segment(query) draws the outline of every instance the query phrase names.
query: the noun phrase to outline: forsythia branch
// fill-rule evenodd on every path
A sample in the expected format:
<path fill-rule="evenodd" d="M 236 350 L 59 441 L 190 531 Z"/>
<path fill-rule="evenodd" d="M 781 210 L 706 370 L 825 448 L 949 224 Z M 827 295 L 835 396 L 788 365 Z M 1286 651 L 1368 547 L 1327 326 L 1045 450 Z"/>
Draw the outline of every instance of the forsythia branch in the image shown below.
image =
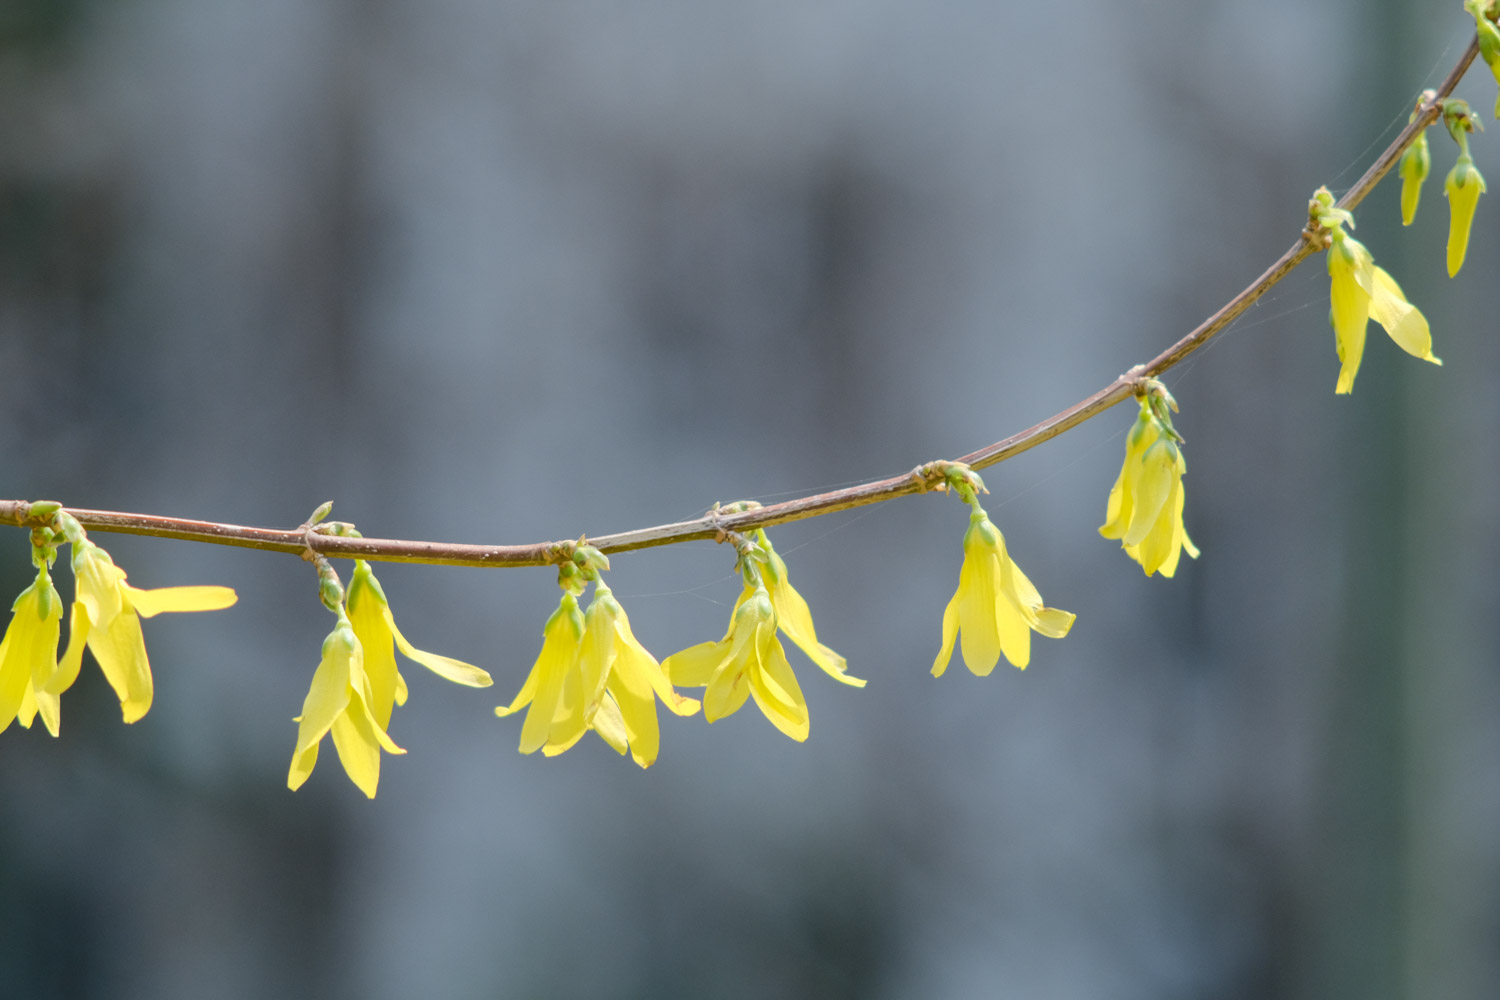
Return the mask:
<path fill-rule="evenodd" d="M 297 554 L 311 548 L 326 557 L 478 567 L 533 566 L 569 561 L 577 542 L 544 542 L 520 545 L 485 545 L 354 537 L 320 529 L 271 529 L 143 514 L 73 508 L 62 508 L 89 530 L 161 537 Z M 1148 362 L 1131 369 L 1094 394 L 1040 423 L 955 460 L 977 470 L 994 465 L 1050 440 L 1136 394 L 1146 379 L 1164 374 L 1230 324 L 1307 257 L 1326 248 L 1326 231 L 1312 222 L 1293 245 L 1258 278 L 1196 328 Z M 906 474 L 776 504 L 731 512 L 712 511 L 700 518 L 587 539 L 599 552 L 607 554 L 696 540 L 725 540 L 729 535 L 859 507 L 945 487 L 947 462 L 930 462 Z M 1405 152 L 1442 113 L 1441 101 L 1450 95 L 1480 50 L 1477 37 L 1401 132 L 1336 204 L 1350 210 L 1360 203 Z M 0 523 L 23 527 L 41 527 L 51 522 L 56 507 L 34 516 L 28 501 L 0 500 Z"/>

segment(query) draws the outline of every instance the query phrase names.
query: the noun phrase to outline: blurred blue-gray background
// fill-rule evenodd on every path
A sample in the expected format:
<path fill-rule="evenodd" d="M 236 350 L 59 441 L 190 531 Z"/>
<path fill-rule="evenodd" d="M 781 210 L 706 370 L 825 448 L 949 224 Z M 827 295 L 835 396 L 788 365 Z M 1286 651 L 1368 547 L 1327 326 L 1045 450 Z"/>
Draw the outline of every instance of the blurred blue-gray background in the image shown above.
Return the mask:
<path fill-rule="evenodd" d="M 292 557 L 101 534 L 138 586 L 221 582 L 240 591 L 233 611 L 147 622 L 158 697 L 150 715 L 128 728 L 92 662 L 65 701 L 62 738 L 12 727 L 0 740 L 0 996 L 43 998 L 1418 998 L 1500 996 L 1499 357 L 1495 206 L 1482 203 L 1466 271 L 1450 282 L 1443 267 L 1450 141 L 1439 132 L 1422 214 L 1403 232 L 1390 180 L 1359 211 L 1359 235 L 1431 318 L 1443 369 L 1408 359 L 1373 326 L 1355 396 L 1339 399 L 1322 261 L 1311 260 L 1211 347 L 1170 373 L 1189 459 L 1187 524 L 1204 553 L 1173 580 L 1149 579 L 1097 531 L 1133 412 L 1126 406 L 988 473 L 991 512 L 1048 602 L 1079 614 L 1066 641 L 1037 640 L 1031 669 L 928 676 L 967 518 L 955 500 L 924 496 L 774 530 L 822 633 L 870 686 L 840 687 L 792 652 L 812 713 L 812 738 L 794 745 L 750 707 L 717 725 L 665 717 L 661 761 L 644 773 L 592 737 L 556 760 L 516 754 L 519 721 L 492 716 L 524 679 L 557 594 L 549 570 L 379 569 L 408 637 L 492 670 L 496 687 L 474 693 L 412 668 L 377 800 L 365 801 L 326 752 L 301 792 L 283 788 L 298 713 L 328 625 L 310 568 Z M 373 536 L 519 543 L 616 531 L 695 515 L 716 500 L 787 498 L 968 452 L 1062 409 L 1177 338 L 1255 276 L 1296 237 L 1314 187 L 1347 188 L 1472 37 L 1458 3 L 994 3 L 412 0 L 4 0 L 0 29 L 0 496 L 272 526 L 293 527 L 322 499 Z M 616 557 L 611 584 L 658 656 L 722 633 L 736 590 L 728 548 L 698 543 Z M 27 583 L 26 535 L 0 533 L 5 595 Z M 1480 65 L 1458 91 L 1488 113 L 1495 85 Z M 1489 134 L 1474 141 L 1480 167 L 1500 176 Z"/>

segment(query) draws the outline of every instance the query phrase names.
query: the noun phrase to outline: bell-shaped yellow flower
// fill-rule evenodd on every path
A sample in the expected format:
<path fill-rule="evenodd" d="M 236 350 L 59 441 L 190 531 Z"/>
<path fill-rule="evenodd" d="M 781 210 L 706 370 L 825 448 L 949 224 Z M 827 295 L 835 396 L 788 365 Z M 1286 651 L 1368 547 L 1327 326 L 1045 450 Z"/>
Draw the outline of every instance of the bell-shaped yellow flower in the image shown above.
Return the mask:
<path fill-rule="evenodd" d="M 659 664 L 634 636 L 626 614 L 607 586 L 598 580 L 595 593 L 584 616 L 584 632 L 577 658 L 577 667 L 565 674 L 563 688 L 543 752 L 550 757 L 568 749 L 590 728 L 621 754 L 628 752 L 643 769 L 656 761 L 660 742 L 656 705 L 658 697 L 675 715 L 687 716 L 698 712 L 699 702 L 676 693 Z"/>
<path fill-rule="evenodd" d="M 1450 206 L 1450 226 L 1447 247 L 1447 266 L 1450 277 L 1456 276 L 1464 262 L 1473 220 L 1480 195 L 1486 192 L 1485 181 L 1466 151 L 1459 156 L 1454 166 L 1447 176 L 1444 191 Z"/>
<path fill-rule="evenodd" d="M 1121 540 L 1125 552 L 1139 563 L 1148 576 L 1160 571 L 1164 577 L 1173 577 L 1183 551 L 1195 559 L 1200 554 L 1183 527 L 1185 458 L 1172 432 L 1154 411 L 1150 397 L 1143 397 L 1138 418 L 1127 439 L 1125 461 L 1108 498 L 1106 522 L 1099 530 L 1102 537 Z"/>
<path fill-rule="evenodd" d="M 807 602 L 790 583 L 786 563 L 775 550 L 763 529 L 757 529 L 753 536 L 764 557 L 760 564 L 760 571 L 771 600 L 778 628 L 800 648 L 814 663 L 835 680 L 853 687 L 865 687 L 866 681 L 848 674 L 846 658 L 819 642 Z M 747 582 L 736 604 L 736 608 L 755 593 L 755 587 Z"/>
<path fill-rule="evenodd" d="M 367 797 L 374 798 L 378 787 L 381 749 L 398 755 L 406 752 L 390 739 L 371 709 L 374 697 L 364 666 L 364 652 L 347 615 L 340 611 L 337 624 L 322 645 L 322 655 L 300 715 L 294 720 L 300 725 L 286 784 L 294 792 L 307 780 L 316 765 L 321 738 L 331 733 L 338 756 L 349 778 Z"/>
<path fill-rule="evenodd" d="M 56 737 L 60 726 L 60 695 L 77 677 L 87 626 L 82 607 L 75 604 L 69 646 L 60 664 L 57 655 L 60 632 L 62 601 L 51 580 L 47 567 L 42 564 L 35 581 L 19 595 L 13 606 L 12 618 L 0 643 L 0 732 L 16 719 L 27 729 L 39 712 L 49 732 Z"/>
<path fill-rule="evenodd" d="M 1374 265 L 1372 256 L 1363 245 L 1336 226 L 1331 229 L 1333 239 L 1328 251 L 1328 270 L 1331 280 L 1331 316 L 1341 368 L 1335 391 L 1343 395 L 1351 392 L 1363 355 L 1367 322 L 1372 317 L 1404 351 L 1416 357 L 1440 365 L 1442 361 L 1433 355 L 1430 330 L 1424 315 L 1408 302 L 1399 286 L 1385 270 Z"/>
<path fill-rule="evenodd" d="M 470 687 L 481 688 L 490 686 L 493 680 L 486 671 L 462 661 L 417 649 L 407 640 L 396 625 L 383 589 L 366 560 L 357 560 L 346 594 L 347 615 L 363 650 L 364 668 L 371 694 L 370 711 L 379 725 L 387 730 L 394 705 L 404 705 L 407 697 L 407 684 L 397 668 L 394 649 L 399 648 L 403 655 L 450 681 Z"/>
<path fill-rule="evenodd" d="M 545 747 L 560 753 L 576 742 L 577 736 L 570 738 L 572 726 L 555 722 L 559 717 L 568 718 L 575 710 L 581 713 L 584 706 L 581 682 L 578 676 L 578 660 L 583 641 L 585 624 L 574 593 L 565 590 L 558 607 L 544 624 L 542 648 L 519 693 L 509 705 L 495 708 L 495 715 L 505 717 L 529 706 L 522 728 L 519 750 L 527 755 Z M 623 721 L 618 731 L 607 725 L 613 720 L 606 715 L 606 725 L 612 738 L 623 733 Z M 605 738 L 618 748 L 613 739 Z"/>
<path fill-rule="evenodd" d="M 77 589 L 77 599 L 85 607 L 88 626 L 86 643 L 121 702 L 124 721 L 132 724 L 147 713 L 153 698 L 153 681 L 138 619 L 166 612 L 189 612 L 219 610 L 233 605 L 238 598 L 231 588 L 219 586 L 190 586 L 143 589 L 126 584 L 126 573 L 115 565 L 107 552 L 84 538 L 73 543 L 72 565 Z"/>
<path fill-rule="evenodd" d="M 970 523 L 963 540 L 964 556 L 957 590 L 945 609 L 942 626 L 942 645 L 932 667 L 933 676 L 942 676 L 949 664 L 956 639 L 961 638 L 962 657 L 972 673 L 984 677 L 992 672 L 1003 652 L 1008 661 L 1022 670 L 1029 664 L 1031 631 L 1053 638 L 1063 638 L 1070 630 L 1076 615 L 1044 606 L 1037 589 L 1008 555 L 1003 537 L 977 502 L 971 501 Z"/>
<path fill-rule="evenodd" d="M 810 724 L 806 701 L 777 636 L 778 620 L 772 598 L 763 582 L 737 603 L 728 633 L 721 641 L 701 643 L 672 655 L 661 664 L 664 672 L 674 686 L 704 687 L 703 713 L 710 723 L 735 713 L 752 696 L 769 721 L 787 736 L 802 742 L 809 736 Z"/>
<path fill-rule="evenodd" d="M 1400 159 L 1399 170 L 1402 181 L 1400 201 L 1403 225 L 1408 226 L 1412 224 L 1418 207 L 1422 185 L 1430 172 L 1431 159 L 1428 139 L 1424 129 L 1413 144 L 1407 148 Z"/>

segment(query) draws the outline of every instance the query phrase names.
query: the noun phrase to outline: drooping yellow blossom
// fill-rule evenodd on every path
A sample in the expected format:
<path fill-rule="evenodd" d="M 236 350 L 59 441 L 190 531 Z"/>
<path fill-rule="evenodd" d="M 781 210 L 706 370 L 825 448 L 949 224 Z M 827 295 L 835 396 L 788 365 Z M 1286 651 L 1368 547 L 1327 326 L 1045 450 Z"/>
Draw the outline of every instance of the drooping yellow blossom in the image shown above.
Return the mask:
<path fill-rule="evenodd" d="M 1003 536 L 970 493 L 964 495 L 971 505 L 970 524 L 963 539 L 964 555 L 957 590 L 945 609 L 942 626 L 942 645 L 932 667 L 933 676 L 941 676 L 948 667 L 956 639 L 960 639 L 964 662 L 975 676 L 991 674 L 1002 652 L 1010 663 L 1023 670 L 1029 663 L 1031 631 L 1056 639 L 1068 635 L 1076 615 L 1044 606 L 1037 589 L 1008 555 Z"/>
<path fill-rule="evenodd" d="M 529 706 L 522 728 L 519 749 L 525 755 L 548 746 L 560 752 L 576 741 L 576 735 L 570 742 L 566 737 L 567 728 L 554 725 L 556 718 L 569 715 L 569 704 L 564 697 L 566 688 L 572 704 L 581 706 L 583 695 L 578 676 L 578 660 L 584 634 L 585 622 L 573 592 L 565 590 L 558 607 L 544 624 L 542 648 L 520 691 L 510 705 L 495 708 L 495 715 L 505 717 Z M 627 742 L 623 735 L 623 721 L 617 731 L 608 724 L 613 718 L 607 713 L 601 735 L 618 749 L 617 735 L 620 743 Z"/>
<path fill-rule="evenodd" d="M 778 628 L 827 674 L 835 680 L 853 687 L 864 687 L 867 681 L 848 675 L 846 658 L 819 642 L 807 602 L 790 583 L 786 563 L 775 550 L 763 529 L 758 529 L 752 534 L 763 555 L 759 570 L 766 583 Z M 737 602 L 736 608 L 754 594 L 755 588 L 747 581 Z"/>
<path fill-rule="evenodd" d="M 126 573 L 114 564 L 108 553 L 87 539 L 70 537 L 73 547 L 72 565 L 77 589 L 77 600 L 86 608 L 87 645 L 120 700 L 125 723 L 135 722 L 148 712 L 153 698 L 153 683 L 139 619 L 167 612 L 190 612 L 220 610 L 233 605 L 238 598 L 231 588 L 220 586 L 189 586 L 143 589 L 126 584 Z"/>
<path fill-rule="evenodd" d="M 1401 196 L 1400 200 L 1403 225 L 1408 226 L 1413 223 L 1418 207 L 1422 186 L 1430 171 L 1431 157 L 1428 139 L 1424 129 L 1417 139 L 1403 154 L 1400 160 L 1399 170 L 1402 181 Z"/>
<path fill-rule="evenodd" d="M 728 633 L 721 641 L 701 643 L 672 655 L 661 666 L 673 685 L 705 688 L 702 704 L 705 719 L 711 723 L 734 713 L 752 696 L 769 721 L 793 740 L 805 741 L 810 727 L 807 703 L 776 634 L 779 622 L 772 598 L 763 581 L 737 603 Z"/>
<path fill-rule="evenodd" d="M 676 694 L 658 662 L 634 636 L 627 617 L 608 587 L 598 579 L 593 599 L 584 615 L 584 632 L 575 669 L 568 672 L 543 752 L 550 757 L 571 748 L 587 729 L 593 729 L 621 755 L 628 751 L 641 768 L 649 767 L 657 758 L 660 740 L 656 709 L 658 697 L 674 715 L 687 716 L 698 712 L 699 701 Z"/>
<path fill-rule="evenodd" d="M 698 702 L 675 693 L 655 659 L 635 638 L 623 609 L 597 575 L 596 566 L 608 566 L 603 557 L 593 553 L 585 571 L 596 579 L 596 591 L 586 614 L 579 610 L 573 589 L 581 588 L 582 580 L 564 573 L 561 582 L 565 589 L 559 607 L 545 623 L 542 651 L 512 704 L 494 709 L 502 718 L 530 705 L 523 725 L 520 746 L 522 754 L 542 749 L 546 756 L 556 756 L 571 748 L 590 728 L 622 755 L 628 752 L 643 769 L 656 761 L 660 741 L 655 702 L 658 696 L 674 714 L 690 715 L 698 710 Z"/>
<path fill-rule="evenodd" d="M 399 648 L 403 655 L 450 681 L 470 687 L 483 688 L 493 684 L 490 675 L 482 669 L 462 661 L 417 649 L 407 640 L 396 625 L 385 593 L 366 560 L 358 560 L 347 590 L 346 601 L 347 614 L 363 652 L 364 671 L 369 684 L 371 713 L 380 727 L 387 730 L 394 705 L 404 705 L 407 697 L 407 686 L 396 665 L 395 648 Z"/>
<path fill-rule="evenodd" d="M 381 750 L 396 754 L 406 753 L 390 739 L 371 709 L 375 698 L 364 665 L 364 651 L 347 615 L 340 609 L 336 626 L 323 643 L 321 657 L 300 715 L 294 720 L 300 725 L 287 781 L 288 787 L 295 792 L 308 778 L 316 766 L 321 738 L 331 733 L 338 756 L 349 778 L 367 797 L 374 798 L 378 786 Z"/>
<path fill-rule="evenodd" d="M 39 712 L 51 736 L 58 736 L 60 722 L 60 694 L 76 679 L 83 650 L 83 637 L 87 632 L 85 613 L 80 605 L 75 604 L 69 645 L 60 664 L 57 657 L 62 605 L 45 563 L 40 564 L 37 579 L 14 601 L 12 618 L 0 643 L 0 732 L 16 719 L 27 729 Z"/>
<path fill-rule="evenodd" d="M 1331 193 L 1322 187 L 1315 195 L 1309 213 L 1330 233 L 1327 262 L 1331 282 L 1331 322 L 1335 331 L 1337 353 L 1342 365 L 1335 390 L 1342 395 L 1351 392 L 1364 350 L 1367 322 L 1373 317 L 1399 346 L 1414 356 L 1440 365 L 1442 361 L 1433 355 L 1430 330 L 1424 315 L 1408 302 L 1398 284 L 1385 270 L 1374 265 L 1372 256 L 1363 244 L 1344 233 L 1343 224 L 1354 224 L 1351 213 L 1335 207 Z"/>
<path fill-rule="evenodd" d="M 1125 461 L 1108 498 L 1106 522 L 1099 530 L 1102 537 L 1121 540 L 1125 552 L 1139 563 L 1148 577 L 1158 571 L 1168 578 L 1174 575 L 1183 551 L 1195 559 L 1200 553 L 1185 531 L 1182 518 L 1185 499 L 1182 477 L 1185 472 L 1185 461 L 1174 430 L 1156 411 L 1162 404 L 1149 394 L 1141 398 L 1141 411 L 1127 439 Z"/>
<path fill-rule="evenodd" d="M 1464 262 L 1473 220 L 1480 195 L 1486 192 L 1485 181 L 1466 150 L 1459 157 L 1446 179 L 1444 192 L 1450 204 L 1450 226 L 1447 247 L 1447 267 L 1450 278 L 1457 274 Z"/>

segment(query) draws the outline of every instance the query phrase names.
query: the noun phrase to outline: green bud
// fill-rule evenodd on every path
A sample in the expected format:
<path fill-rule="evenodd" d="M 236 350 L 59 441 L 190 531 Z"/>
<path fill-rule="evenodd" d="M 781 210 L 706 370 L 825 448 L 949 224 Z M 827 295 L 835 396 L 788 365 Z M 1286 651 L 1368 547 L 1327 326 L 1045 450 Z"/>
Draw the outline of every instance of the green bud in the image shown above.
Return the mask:
<path fill-rule="evenodd" d="M 1399 170 L 1402 178 L 1401 201 L 1401 209 L 1403 224 L 1408 226 L 1413 222 L 1419 203 L 1422 185 L 1430 172 L 1431 164 L 1430 150 L 1427 136 L 1425 130 L 1403 154 L 1400 161 Z"/>
<path fill-rule="evenodd" d="M 61 531 L 67 542 L 75 547 L 75 560 L 77 555 L 77 548 L 87 542 L 87 536 L 80 523 L 71 515 L 64 511 L 59 511 L 54 518 L 54 527 Z"/>
<path fill-rule="evenodd" d="M 38 616 L 44 620 L 50 616 L 52 603 L 55 592 L 50 579 L 44 567 L 33 586 L 36 588 L 38 600 Z"/>
<path fill-rule="evenodd" d="M 60 502 L 52 501 L 37 501 L 30 504 L 27 513 L 28 518 L 50 518 L 64 506 Z"/>

